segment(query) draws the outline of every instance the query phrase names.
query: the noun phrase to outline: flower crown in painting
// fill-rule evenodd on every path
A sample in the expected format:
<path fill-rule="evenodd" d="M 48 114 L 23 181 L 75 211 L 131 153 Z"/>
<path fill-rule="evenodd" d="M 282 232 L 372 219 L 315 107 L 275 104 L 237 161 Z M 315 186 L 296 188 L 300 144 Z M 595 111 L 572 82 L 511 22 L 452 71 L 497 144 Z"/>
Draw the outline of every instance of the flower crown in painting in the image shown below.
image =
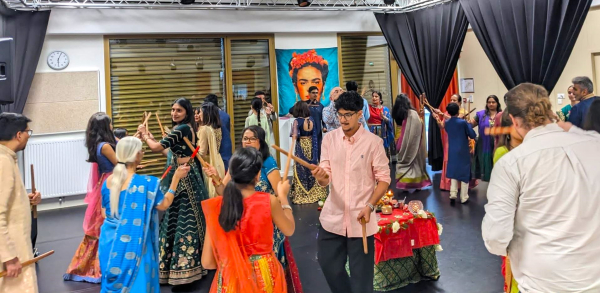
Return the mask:
<path fill-rule="evenodd" d="M 306 64 L 316 64 L 321 66 L 319 67 L 328 68 L 328 61 L 321 56 L 317 54 L 315 49 L 311 49 L 301 54 L 293 53 L 292 58 L 289 64 L 289 72 L 290 76 L 294 76 L 294 71 L 302 68 Z"/>

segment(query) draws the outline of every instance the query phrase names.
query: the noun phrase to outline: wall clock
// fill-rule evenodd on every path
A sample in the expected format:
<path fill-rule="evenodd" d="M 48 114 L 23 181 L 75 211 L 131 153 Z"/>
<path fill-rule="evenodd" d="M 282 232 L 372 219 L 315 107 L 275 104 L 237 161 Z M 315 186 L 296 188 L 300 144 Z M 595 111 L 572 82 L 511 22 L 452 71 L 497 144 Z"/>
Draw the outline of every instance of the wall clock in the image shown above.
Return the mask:
<path fill-rule="evenodd" d="M 474 79 L 472 78 L 463 78 L 460 80 L 461 92 L 466 93 L 474 93 Z"/>
<path fill-rule="evenodd" d="M 48 66 L 53 69 L 56 70 L 62 70 L 66 68 L 69 64 L 69 58 L 66 53 L 65 53 L 61 51 L 54 51 L 48 55 L 47 62 Z"/>

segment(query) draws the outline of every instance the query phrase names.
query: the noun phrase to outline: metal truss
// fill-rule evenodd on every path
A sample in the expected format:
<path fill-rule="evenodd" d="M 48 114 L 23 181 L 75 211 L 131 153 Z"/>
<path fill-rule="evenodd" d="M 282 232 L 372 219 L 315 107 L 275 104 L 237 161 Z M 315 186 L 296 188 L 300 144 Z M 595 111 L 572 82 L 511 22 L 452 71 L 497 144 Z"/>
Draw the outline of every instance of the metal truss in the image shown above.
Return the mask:
<path fill-rule="evenodd" d="M 252 10 L 275 11 L 371 11 L 407 12 L 455 0 L 397 0 L 391 5 L 384 4 L 383 0 L 313 0 L 308 6 L 300 7 L 297 0 L 197 0 L 191 4 L 181 4 L 179 0 L 0 0 L 9 8 L 19 10 L 43 10 L 61 8 L 115 9 L 147 9 L 170 10 L 176 9 L 195 10 Z"/>

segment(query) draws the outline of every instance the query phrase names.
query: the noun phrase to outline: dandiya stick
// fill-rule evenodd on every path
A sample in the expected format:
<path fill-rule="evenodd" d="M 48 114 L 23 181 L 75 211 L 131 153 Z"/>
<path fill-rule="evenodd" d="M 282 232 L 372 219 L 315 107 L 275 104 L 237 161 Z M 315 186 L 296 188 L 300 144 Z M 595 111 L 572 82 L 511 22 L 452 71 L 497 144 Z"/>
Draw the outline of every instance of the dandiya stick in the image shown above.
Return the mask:
<path fill-rule="evenodd" d="M 489 128 L 485 128 L 484 131 L 485 135 L 491 136 L 495 136 L 506 135 L 511 133 L 512 127 L 487 127 Z"/>
<path fill-rule="evenodd" d="M 168 167 L 165 171 L 161 177 L 161 180 L 163 180 L 167 175 L 172 168 L 172 166 L 168 166 Z"/>
<path fill-rule="evenodd" d="M 221 185 L 222 183 L 221 179 L 216 174 L 209 177 L 216 183 L 217 186 Z M 206 161 L 205 162 L 201 156 L 197 156 L 203 167 L 207 168 L 210 167 L 210 163 L 209 165 Z M 183 137 L 184 140 L 188 146 L 188 147 L 193 148 L 193 146 L 192 144 L 187 137 Z M 199 146 L 198 146 L 190 158 L 190 163 L 192 159 L 193 160 L 199 150 Z"/>
<path fill-rule="evenodd" d="M 158 123 L 163 137 L 167 135 L 166 134 L 162 124 L 159 117 L 158 113 L 159 112 L 155 113 L 156 118 Z"/>
<path fill-rule="evenodd" d="M 148 121 L 150 118 L 152 114 L 151 112 L 148 112 L 147 116 L 146 116 L 143 124 L 144 124 L 148 132 Z"/>
<path fill-rule="evenodd" d="M 36 193 L 35 180 L 34 169 L 34 165 L 32 164 L 30 165 L 31 175 L 31 191 L 34 195 Z M 31 210 L 33 214 L 33 218 L 37 218 L 38 217 L 37 212 L 37 205 L 31 205 Z"/>
<path fill-rule="evenodd" d="M 158 159 L 153 159 L 155 160 L 142 161 L 141 160 L 140 165 L 147 165 L 151 163 L 158 162 Z"/>
<path fill-rule="evenodd" d="M 289 156 L 287 156 L 286 164 L 284 168 L 284 173 L 283 173 L 286 179 L 287 180 L 289 172 L 290 165 L 292 158 Z M 291 153 L 293 152 L 296 140 L 294 140 L 296 139 L 292 140 L 289 151 L 289 153 Z"/>
<path fill-rule="evenodd" d="M 364 218 L 361 218 L 360 222 L 362 227 L 362 236 L 363 244 L 364 254 L 368 254 L 368 249 L 366 231 L 366 222 Z"/>
<path fill-rule="evenodd" d="M 50 250 L 52 251 L 47 252 L 32 259 L 21 263 L 21 266 L 24 267 L 28 266 L 37 262 L 42 259 L 47 257 L 53 254 L 54 252 L 54 250 Z M 0 278 L 4 277 L 7 273 L 6 271 L 2 271 L 4 272 L 0 272 Z"/>
<path fill-rule="evenodd" d="M 297 157 L 292 154 L 290 154 L 276 145 L 272 145 L 273 148 L 277 151 L 287 156 L 292 159 L 299 164 L 307 168 L 312 171 L 313 170 L 316 168 L 315 166 Z M 326 178 L 330 178 L 329 177 L 326 173 Z"/>

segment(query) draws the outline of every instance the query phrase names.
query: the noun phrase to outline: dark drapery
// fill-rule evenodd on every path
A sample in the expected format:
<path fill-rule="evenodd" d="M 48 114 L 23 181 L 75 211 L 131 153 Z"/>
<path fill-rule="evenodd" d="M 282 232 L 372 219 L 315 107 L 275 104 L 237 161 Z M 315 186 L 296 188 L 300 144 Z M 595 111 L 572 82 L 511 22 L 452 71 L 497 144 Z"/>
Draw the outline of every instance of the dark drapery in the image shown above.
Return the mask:
<path fill-rule="evenodd" d="M 398 64 L 404 76 L 415 93 L 426 93 L 429 102 L 435 107 L 439 107 L 444 97 L 454 73 L 468 27 L 467 19 L 459 3 L 455 1 L 412 12 L 396 14 L 392 13 L 375 13 L 376 18 Z M 429 149 L 429 163 L 434 171 L 441 170 L 443 165 L 443 149 L 441 136 L 439 128 L 434 118 L 430 116 L 428 137 Z"/>
<path fill-rule="evenodd" d="M 49 19 L 50 11 L 38 11 L 34 12 L 9 10 L 0 3 L 0 37 L 13 38 L 14 42 L 13 71 L 15 77 L 13 85 L 15 89 L 15 102 L 12 104 L 0 106 L 0 112 L 9 112 L 22 113 L 26 102 L 38 63 L 45 37 Z"/>
<path fill-rule="evenodd" d="M 556 84 L 568 60 L 590 7 L 592 0 L 464 0 L 459 0 L 462 6 L 474 32 L 495 69 L 506 87 L 510 89 L 523 82 L 528 82 L 543 85 L 550 93 Z"/>

